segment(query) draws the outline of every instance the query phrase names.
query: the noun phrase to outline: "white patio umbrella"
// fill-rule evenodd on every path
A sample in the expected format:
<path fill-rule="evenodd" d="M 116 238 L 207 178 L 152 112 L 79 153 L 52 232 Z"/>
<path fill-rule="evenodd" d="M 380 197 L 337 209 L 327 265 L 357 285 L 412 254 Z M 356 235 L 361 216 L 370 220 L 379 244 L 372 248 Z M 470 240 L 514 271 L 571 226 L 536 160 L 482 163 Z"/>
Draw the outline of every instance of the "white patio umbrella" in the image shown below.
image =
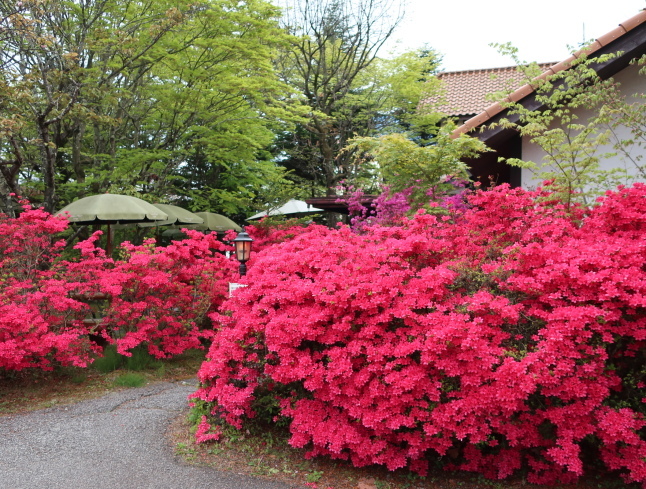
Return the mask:
<path fill-rule="evenodd" d="M 323 210 L 312 206 L 301 200 L 292 199 L 285 204 L 277 208 L 269 210 L 269 212 L 265 211 L 258 213 L 246 219 L 251 220 L 259 219 L 266 216 L 288 215 L 299 214 L 305 214 L 323 212 Z"/>

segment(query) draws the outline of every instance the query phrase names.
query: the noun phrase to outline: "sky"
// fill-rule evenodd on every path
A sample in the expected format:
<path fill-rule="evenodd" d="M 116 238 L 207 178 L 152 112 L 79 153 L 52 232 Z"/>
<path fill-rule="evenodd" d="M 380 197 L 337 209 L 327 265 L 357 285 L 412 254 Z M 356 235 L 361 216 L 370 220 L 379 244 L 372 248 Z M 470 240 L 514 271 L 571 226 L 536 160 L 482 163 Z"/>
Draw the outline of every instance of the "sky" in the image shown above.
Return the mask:
<path fill-rule="evenodd" d="M 503 44 L 509 42 L 519 50 L 518 55 L 522 61 L 558 62 L 570 56 L 569 46 L 577 48 L 583 41 L 596 38 L 610 31 L 646 7 L 646 0 L 544 0 L 533 2 L 518 0 L 408 0 L 405 18 L 384 49 L 395 52 L 422 47 L 425 43 L 443 55 L 442 71 L 453 71 L 510 66 L 514 64 L 510 58 L 499 55 L 491 43 Z"/>

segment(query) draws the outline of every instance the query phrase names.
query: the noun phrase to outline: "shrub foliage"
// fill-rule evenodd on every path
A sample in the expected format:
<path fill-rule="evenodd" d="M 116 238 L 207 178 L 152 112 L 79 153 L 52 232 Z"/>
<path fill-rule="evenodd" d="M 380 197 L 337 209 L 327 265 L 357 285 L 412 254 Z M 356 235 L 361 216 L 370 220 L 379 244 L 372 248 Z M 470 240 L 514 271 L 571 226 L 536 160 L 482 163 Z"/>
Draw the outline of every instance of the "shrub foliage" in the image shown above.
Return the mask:
<path fill-rule="evenodd" d="M 325 455 L 351 461 L 354 465 L 383 464 L 392 470 L 405 466 L 423 474 L 431 461 L 441 458 L 447 468 L 474 471 L 499 480 L 521 472 L 533 483 L 573 482 L 585 472 L 583 449 L 630 481 L 646 482 L 645 402 L 646 286 L 646 185 L 637 185 L 607 193 L 594 208 L 565 207 L 546 189 L 533 192 L 503 187 L 471 194 L 468 209 L 442 216 L 421 212 L 396 227 L 369 227 L 360 236 L 345 227 L 333 230 L 315 225 L 257 253 L 248 271 L 247 284 L 210 316 L 219 325 L 205 363 L 198 374 L 201 385 L 193 399 L 208 403 L 212 417 L 203 419 L 198 430 L 203 441 L 218 417 L 239 428 L 257 418 L 288 424 L 293 447 L 307 447 L 309 456 Z"/>
<path fill-rule="evenodd" d="M 76 245 L 81 255 L 75 259 L 62 259 L 61 254 L 64 242 L 55 237 L 69 225 L 66 220 L 56 218 L 40 209 L 33 209 L 26 203 L 18 219 L 0 215 L 0 348 L 0 372 L 28 368 L 52 369 L 56 365 L 87 366 L 102 350 L 96 342 L 116 344 L 119 354 L 130 356 L 133 349 L 141 345 L 157 358 L 167 358 L 181 353 L 190 348 L 198 348 L 213 335 L 207 313 L 215 311 L 224 300 L 228 292 L 228 283 L 235 274 L 236 264 L 222 253 L 227 247 L 211 235 L 188 231 L 191 238 L 165 247 L 154 247 L 150 241 L 139 247 L 124 242 L 120 260 L 107 259 L 103 250 L 95 247 L 98 234 Z M 95 323 L 86 321 L 93 315 L 90 305 L 98 298 L 104 299 Z"/>
<path fill-rule="evenodd" d="M 95 244 L 97 234 L 77 245 L 78 257 L 63 259 L 58 236 L 68 223 L 27 205 L 18 218 L 0 217 L 0 372 L 30 368 L 52 369 L 56 364 L 86 366 L 100 351 L 98 336 L 124 356 L 145 349 L 157 358 L 166 358 L 211 341 L 210 352 L 198 375 L 201 385 L 192 400 L 207 409 L 196 432 L 198 441 L 219 439 L 222 420 L 238 428 L 258 420 L 288 425 L 291 445 L 308 448 L 308 456 L 325 455 L 350 461 L 357 466 L 381 463 L 391 469 L 406 467 L 423 474 L 438 459 L 448 469 L 469 470 L 500 480 L 519 472 L 535 483 L 572 482 L 584 474 L 590 461 L 598 459 L 628 480 L 646 484 L 646 184 L 607 193 L 594 208 L 566 207 L 547 189 L 531 192 L 504 187 L 468 193 L 468 203 L 441 213 L 423 211 L 393 227 L 365 226 L 359 235 L 346 227 L 249 227 L 258 244 L 245 279 L 236 276 L 237 263 L 222 252 L 228 249 L 213 236 L 189 231 L 189 239 L 166 246 L 122 244 L 120 260 L 109 259 Z M 87 321 L 92 298 L 105 298 L 99 328 Z M 229 281 L 242 281 L 249 285 L 227 298 Z"/>

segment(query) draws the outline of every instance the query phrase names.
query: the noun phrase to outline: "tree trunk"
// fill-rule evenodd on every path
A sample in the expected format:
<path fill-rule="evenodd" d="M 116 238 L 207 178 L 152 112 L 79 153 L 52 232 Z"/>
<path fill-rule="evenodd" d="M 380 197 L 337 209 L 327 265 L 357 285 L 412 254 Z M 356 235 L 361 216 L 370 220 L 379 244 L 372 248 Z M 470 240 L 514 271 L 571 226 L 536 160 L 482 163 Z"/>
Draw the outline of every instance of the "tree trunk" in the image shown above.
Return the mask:
<path fill-rule="evenodd" d="M 38 120 L 37 125 L 38 132 L 41 140 L 40 146 L 43 180 L 44 188 L 43 203 L 44 209 L 48 212 L 53 213 L 55 206 L 55 176 L 56 150 L 55 146 L 51 141 L 48 126 L 44 124 L 42 120 Z"/>

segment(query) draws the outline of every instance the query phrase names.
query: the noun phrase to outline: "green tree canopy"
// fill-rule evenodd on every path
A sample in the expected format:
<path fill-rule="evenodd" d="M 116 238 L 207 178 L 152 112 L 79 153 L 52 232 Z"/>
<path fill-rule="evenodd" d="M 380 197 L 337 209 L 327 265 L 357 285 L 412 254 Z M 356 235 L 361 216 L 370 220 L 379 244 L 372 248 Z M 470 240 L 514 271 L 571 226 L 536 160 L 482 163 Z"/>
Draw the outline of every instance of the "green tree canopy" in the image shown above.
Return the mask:
<path fill-rule="evenodd" d="M 297 0 L 289 3 L 283 21 L 292 37 L 289 47 L 281 51 L 278 68 L 284 81 L 294 87 L 309 110 L 307 119 L 293 130 L 285 130 L 278 139 L 277 148 L 281 163 L 315 188 L 332 194 L 337 184 L 349 178 L 355 170 L 351 154 L 342 150 L 353 136 L 366 137 L 401 130 L 404 125 L 419 124 L 424 120 L 415 111 L 425 92 L 435 87 L 434 83 L 424 83 L 437 68 L 439 59 L 432 50 L 427 49 L 410 52 L 391 59 L 378 57 L 379 50 L 390 36 L 401 18 L 399 3 L 389 0 L 363 0 L 355 2 L 338 0 L 315 1 L 311 0 Z"/>
<path fill-rule="evenodd" d="M 240 2 L 232 0 L 181 1 L 62 0 L 36 0 L 13 3 L 1 1 L 0 62 L 0 157 L 3 195 L 14 192 L 42 202 L 49 211 L 79 195 L 104 191 L 145 192 L 159 200 L 180 196 L 198 201 L 200 206 L 233 211 L 240 208 L 269 173 L 282 171 L 262 153 L 272 139 L 270 119 L 289 120 L 289 89 L 276 78 L 271 61 L 277 46 L 285 40 L 277 21 L 279 10 L 263 0 Z"/>
<path fill-rule="evenodd" d="M 377 137 L 359 137 L 351 140 L 347 150 L 354 153 L 358 165 L 366 165 L 379 183 L 389 187 L 391 192 L 410 191 L 410 199 L 413 209 L 422 207 L 429 203 L 428 189 L 438 185 L 445 176 L 469 181 L 468 167 L 461 160 L 475 155 L 487 149 L 479 139 L 462 134 L 457 138 L 452 138 L 451 133 L 454 127 L 451 123 L 440 127 L 435 136 L 432 143 L 422 146 L 410 139 L 407 134 L 395 133 Z"/>

